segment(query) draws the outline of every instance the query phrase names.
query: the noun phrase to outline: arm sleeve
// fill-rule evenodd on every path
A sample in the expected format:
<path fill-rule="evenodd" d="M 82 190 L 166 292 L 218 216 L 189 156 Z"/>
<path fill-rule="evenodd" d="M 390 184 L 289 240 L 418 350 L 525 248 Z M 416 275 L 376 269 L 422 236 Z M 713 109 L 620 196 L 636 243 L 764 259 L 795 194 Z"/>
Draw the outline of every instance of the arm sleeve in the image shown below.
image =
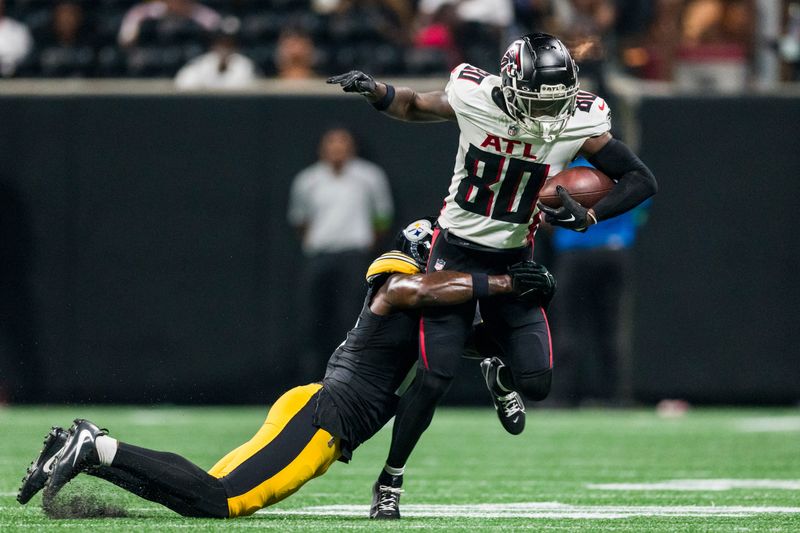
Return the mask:
<path fill-rule="evenodd" d="M 622 142 L 616 139 L 611 139 L 606 145 L 595 154 L 588 158 L 589 162 L 617 182 L 614 188 L 601 200 L 593 208 L 598 220 L 608 219 L 623 213 L 635 207 L 656 193 L 658 189 L 657 181 L 652 173 L 642 161 Z"/>

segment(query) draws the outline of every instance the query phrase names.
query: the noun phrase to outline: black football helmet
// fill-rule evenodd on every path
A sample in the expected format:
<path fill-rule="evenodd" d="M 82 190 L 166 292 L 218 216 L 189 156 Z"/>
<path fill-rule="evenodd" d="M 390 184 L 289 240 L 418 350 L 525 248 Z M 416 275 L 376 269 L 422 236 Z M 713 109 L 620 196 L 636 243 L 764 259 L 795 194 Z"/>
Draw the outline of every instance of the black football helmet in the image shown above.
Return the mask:
<path fill-rule="evenodd" d="M 394 248 L 413 258 L 416 262 L 422 272 L 426 272 L 426 266 L 430 252 L 436 217 L 426 217 L 417 220 L 411 223 L 398 233 L 395 239 Z"/>
<path fill-rule="evenodd" d="M 502 93 L 508 110 L 517 121 L 522 129 L 534 136 L 549 142 L 555 139 L 566 128 L 567 122 L 574 112 L 579 85 L 577 74 L 578 69 L 565 45 L 554 36 L 543 33 L 530 33 L 516 40 L 510 45 L 501 60 Z"/>

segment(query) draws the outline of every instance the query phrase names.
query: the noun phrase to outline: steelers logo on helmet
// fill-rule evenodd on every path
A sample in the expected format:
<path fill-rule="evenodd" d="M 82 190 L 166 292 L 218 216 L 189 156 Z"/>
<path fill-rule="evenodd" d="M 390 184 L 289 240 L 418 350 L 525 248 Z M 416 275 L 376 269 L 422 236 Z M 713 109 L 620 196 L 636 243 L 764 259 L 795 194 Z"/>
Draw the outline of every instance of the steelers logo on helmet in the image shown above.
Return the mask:
<path fill-rule="evenodd" d="M 409 224 L 403 231 L 405 237 L 412 242 L 416 242 L 424 240 L 426 236 L 433 236 L 433 229 L 431 221 L 427 219 L 420 219 Z"/>
<path fill-rule="evenodd" d="M 433 226 L 435 222 L 435 217 L 428 217 L 412 222 L 401 231 L 396 242 L 397 248 L 414 259 L 424 273 L 430 251 L 433 232 Z"/>

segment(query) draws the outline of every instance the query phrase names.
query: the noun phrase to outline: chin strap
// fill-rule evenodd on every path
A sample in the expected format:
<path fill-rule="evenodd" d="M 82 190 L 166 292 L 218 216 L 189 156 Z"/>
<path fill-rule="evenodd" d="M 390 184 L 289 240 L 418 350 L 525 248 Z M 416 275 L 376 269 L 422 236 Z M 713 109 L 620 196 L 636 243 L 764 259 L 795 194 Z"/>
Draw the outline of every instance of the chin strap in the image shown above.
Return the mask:
<path fill-rule="evenodd" d="M 516 118 L 512 115 L 508 109 L 507 103 L 502 93 L 502 90 L 498 87 L 494 87 L 491 93 L 491 97 L 494 103 L 507 115 L 512 119 L 516 120 Z"/>

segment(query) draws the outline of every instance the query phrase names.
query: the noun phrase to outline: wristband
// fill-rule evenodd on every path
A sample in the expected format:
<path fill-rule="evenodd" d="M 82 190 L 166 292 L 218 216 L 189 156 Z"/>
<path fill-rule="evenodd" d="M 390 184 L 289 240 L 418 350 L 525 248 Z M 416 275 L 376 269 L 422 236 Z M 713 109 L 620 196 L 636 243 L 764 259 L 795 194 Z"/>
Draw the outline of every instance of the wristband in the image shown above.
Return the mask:
<path fill-rule="evenodd" d="M 381 99 L 377 101 L 372 103 L 372 106 L 379 111 L 383 111 L 387 109 L 391 104 L 394 99 L 395 95 L 395 89 L 391 84 L 385 84 L 386 88 L 386 93 Z"/>
<path fill-rule="evenodd" d="M 473 293 L 473 299 L 479 299 L 484 298 L 489 296 L 489 276 L 484 273 L 480 273 L 476 274 L 471 274 L 472 279 Z"/>

